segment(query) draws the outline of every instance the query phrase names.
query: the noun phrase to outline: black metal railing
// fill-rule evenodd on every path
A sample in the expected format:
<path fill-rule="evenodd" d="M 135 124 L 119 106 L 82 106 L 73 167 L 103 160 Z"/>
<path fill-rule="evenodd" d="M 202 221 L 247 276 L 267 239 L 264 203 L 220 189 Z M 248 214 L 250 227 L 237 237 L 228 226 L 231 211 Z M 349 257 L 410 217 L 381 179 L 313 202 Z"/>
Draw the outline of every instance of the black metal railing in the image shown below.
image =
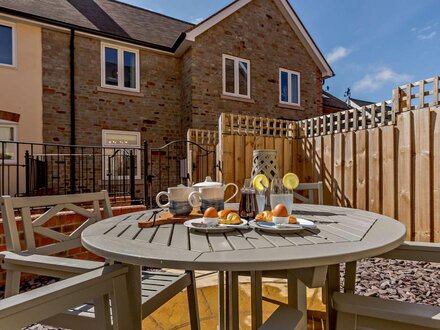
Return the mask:
<path fill-rule="evenodd" d="M 180 183 L 187 184 L 189 176 L 188 171 L 187 153 L 190 147 L 199 149 L 197 162 L 188 166 L 206 168 L 204 157 L 213 156 L 212 152 L 191 141 L 173 141 L 159 148 L 149 148 L 146 142 L 140 147 L 123 147 L 117 146 L 111 147 L 76 145 L 76 146 L 60 144 L 0 141 L 0 195 L 23 196 L 37 196 L 94 192 L 107 189 L 113 203 L 145 204 L 154 207 L 153 197 L 160 191 Z"/>

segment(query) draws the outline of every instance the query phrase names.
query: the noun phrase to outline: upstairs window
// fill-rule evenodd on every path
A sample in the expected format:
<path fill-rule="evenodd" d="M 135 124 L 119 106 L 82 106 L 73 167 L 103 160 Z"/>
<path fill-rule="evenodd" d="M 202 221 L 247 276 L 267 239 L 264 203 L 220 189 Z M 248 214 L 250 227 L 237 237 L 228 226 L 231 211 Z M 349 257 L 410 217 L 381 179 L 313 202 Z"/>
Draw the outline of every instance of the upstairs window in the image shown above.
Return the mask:
<path fill-rule="evenodd" d="M 223 55 L 223 95 L 247 98 L 250 98 L 250 61 L 228 55 Z"/>
<path fill-rule="evenodd" d="M 15 25 L 10 23 L 0 21 L 0 66 L 6 66 L 13 67 L 16 65 L 15 60 Z"/>
<path fill-rule="evenodd" d="M 101 83 L 102 87 L 125 90 L 130 91 L 139 92 L 140 88 L 139 77 L 139 50 L 129 49 L 112 45 L 102 44 L 102 64 L 101 68 L 102 72 Z"/>
<path fill-rule="evenodd" d="M 293 71 L 284 69 L 280 69 L 280 78 L 279 76 L 280 84 L 280 95 L 279 100 L 281 104 L 294 105 L 300 106 L 300 73 Z"/>

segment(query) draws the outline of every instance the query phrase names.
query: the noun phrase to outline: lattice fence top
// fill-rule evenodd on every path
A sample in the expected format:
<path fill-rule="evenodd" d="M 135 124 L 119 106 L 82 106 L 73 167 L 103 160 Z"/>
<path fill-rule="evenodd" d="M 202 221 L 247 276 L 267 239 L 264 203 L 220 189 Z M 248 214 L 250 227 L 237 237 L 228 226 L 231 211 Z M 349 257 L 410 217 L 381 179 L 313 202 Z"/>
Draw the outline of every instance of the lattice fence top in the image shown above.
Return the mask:
<path fill-rule="evenodd" d="M 218 131 L 201 129 L 189 129 L 187 133 L 187 138 L 188 140 L 201 145 L 214 145 L 218 144 L 219 140 L 219 136 Z"/>
<path fill-rule="evenodd" d="M 239 115 L 227 113 L 223 113 L 220 121 L 220 125 L 223 134 L 249 135 L 258 136 L 265 136 L 289 138 L 296 138 L 297 134 L 297 124 L 293 121 L 249 116 Z"/>

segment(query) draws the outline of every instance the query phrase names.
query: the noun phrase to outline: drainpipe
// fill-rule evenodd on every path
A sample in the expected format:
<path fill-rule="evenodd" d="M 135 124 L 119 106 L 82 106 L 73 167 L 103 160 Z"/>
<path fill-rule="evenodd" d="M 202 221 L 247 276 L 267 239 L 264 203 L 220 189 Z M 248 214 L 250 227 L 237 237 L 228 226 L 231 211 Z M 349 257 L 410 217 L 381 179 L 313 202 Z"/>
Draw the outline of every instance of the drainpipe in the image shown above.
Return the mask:
<path fill-rule="evenodd" d="M 71 28 L 70 33 L 70 124 L 71 128 L 70 145 L 71 145 L 70 150 L 70 193 L 75 195 L 76 191 L 76 170 L 75 172 L 76 165 L 75 152 L 76 138 L 75 115 L 75 30 Z"/>

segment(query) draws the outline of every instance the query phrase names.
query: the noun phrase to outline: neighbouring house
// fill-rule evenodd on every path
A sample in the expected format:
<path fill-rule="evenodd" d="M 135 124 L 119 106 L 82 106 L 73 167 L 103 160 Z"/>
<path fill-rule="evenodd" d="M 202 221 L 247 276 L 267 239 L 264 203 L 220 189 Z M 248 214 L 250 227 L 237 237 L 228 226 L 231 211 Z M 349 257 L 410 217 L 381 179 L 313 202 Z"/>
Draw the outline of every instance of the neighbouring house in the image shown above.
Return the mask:
<path fill-rule="evenodd" d="M 332 77 L 334 73 L 301 21 L 287 0 L 238 0 L 196 25 L 113 0 L 0 0 L 0 137 L 5 139 L 48 143 L 113 146 L 118 145 L 140 146 L 142 141 L 148 141 L 151 146 L 160 146 L 166 142 L 184 137 L 189 128 L 216 129 L 220 113 L 226 112 L 296 120 L 317 116 L 323 113 L 322 85 L 325 79 Z"/>
<path fill-rule="evenodd" d="M 347 110 L 352 108 L 347 104 L 347 103 L 338 98 L 326 91 L 323 91 L 322 99 L 323 105 L 323 114 L 330 114 L 335 112 Z"/>

